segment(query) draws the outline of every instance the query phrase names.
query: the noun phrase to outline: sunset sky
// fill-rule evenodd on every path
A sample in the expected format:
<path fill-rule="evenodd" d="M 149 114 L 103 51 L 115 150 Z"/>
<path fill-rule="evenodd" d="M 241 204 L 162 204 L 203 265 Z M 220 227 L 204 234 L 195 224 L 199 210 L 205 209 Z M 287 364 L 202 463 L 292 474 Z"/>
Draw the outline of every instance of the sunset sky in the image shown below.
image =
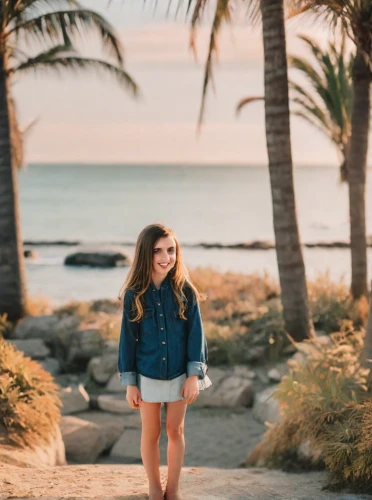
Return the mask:
<path fill-rule="evenodd" d="M 196 62 L 188 47 L 189 29 L 182 19 L 166 18 L 164 5 L 169 1 L 159 0 L 159 8 L 155 15 L 150 7 L 143 8 L 143 2 L 115 0 L 108 9 L 106 0 L 89 0 L 82 4 L 101 12 L 113 23 L 122 40 L 125 50 L 126 68 L 141 87 L 141 98 L 136 102 L 113 82 L 107 79 L 101 81 L 94 73 L 79 77 L 68 74 L 64 79 L 42 76 L 26 76 L 13 86 L 22 126 L 38 117 L 38 122 L 27 138 L 27 158 L 29 162 L 176 163 L 223 163 L 264 164 L 267 160 L 265 143 L 263 103 L 258 102 L 245 109 L 238 119 L 235 115 L 235 106 L 240 97 L 263 94 L 263 55 L 260 27 L 253 29 L 247 24 L 224 31 L 221 41 L 219 63 L 216 69 L 216 93 L 210 92 L 207 105 L 206 123 L 200 136 L 196 137 L 196 123 L 200 102 L 203 73 L 203 62 L 208 39 L 207 26 L 200 29 L 198 40 L 199 62 Z M 337 157 L 332 145 L 317 132 L 297 118 L 292 118 L 293 155 L 296 164 L 317 165 L 337 165 Z M 301 20 L 288 23 L 288 41 L 289 53 L 306 54 L 300 41 L 296 39 L 296 33 L 308 33 L 323 43 L 328 37 L 323 28 Z M 93 55 L 95 43 L 88 41 L 85 50 Z"/>

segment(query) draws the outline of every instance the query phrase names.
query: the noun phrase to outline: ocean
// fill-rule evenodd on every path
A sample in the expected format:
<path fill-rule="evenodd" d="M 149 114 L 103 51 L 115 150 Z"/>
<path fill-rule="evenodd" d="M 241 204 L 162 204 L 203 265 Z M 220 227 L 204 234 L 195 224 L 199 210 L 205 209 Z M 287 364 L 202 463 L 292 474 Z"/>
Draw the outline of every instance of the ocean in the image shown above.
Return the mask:
<path fill-rule="evenodd" d="M 184 246 L 183 253 L 188 267 L 208 266 L 223 271 L 268 273 L 277 278 L 275 250 L 204 249 L 198 243 L 234 244 L 255 240 L 274 241 L 271 200 L 268 169 L 261 166 L 117 165 L 44 165 L 31 165 L 19 174 L 22 238 L 29 243 L 45 243 L 29 247 L 37 252 L 38 258 L 26 262 L 28 291 L 33 296 L 48 296 L 54 304 L 60 304 L 72 299 L 83 300 L 102 298 L 115 298 L 126 276 L 127 268 L 101 269 L 64 267 L 64 257 L 82 247 L 97 248 L 120 248 L 132 257 L 137 235 L 146 224 L 161 221 L 173 229 Z M 338 169 L 334 167 L 296 167 L 294 173 L 299 226 L 302 241 L 308 243 L 322 241 L 349 241 L 348 187 L 339 183 Z M 350 249 L 303 248 L 307 275 L 310 280 L 327 271 L 332 279 L 350 281 Z M 372 184 L 370 179 L 367 186 L 367 234 L 372 236 Z M 68 243 L 78 242 L 79 246 L 44 244 L 57 241 Z M 369 271 L 372 271 L 372 248 L 369 252 Z"/>

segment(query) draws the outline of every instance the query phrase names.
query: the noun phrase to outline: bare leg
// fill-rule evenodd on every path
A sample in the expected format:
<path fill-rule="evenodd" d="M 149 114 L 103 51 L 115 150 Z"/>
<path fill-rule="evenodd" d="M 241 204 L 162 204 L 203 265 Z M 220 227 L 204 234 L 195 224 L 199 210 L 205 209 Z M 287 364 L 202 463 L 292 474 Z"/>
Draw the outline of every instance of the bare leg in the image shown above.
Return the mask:
<path fill-rule="evenodd" d="M 150 403 L 142 402 L 142 405 L 140 409 L 142 422 L 141 447 L 141 454 L 143 463 L 145 468 L 149 483 L 149 500 L 163 500 L 163 494 L 160 476 L 160 456 L 159 443 L 161 432 L 161 426 L 160 413 L 161 403 Z"/>
<path fill-rule="evenodd" d="M 168 475 L 166 491 L 166 500 L 182 500 L 183 498 L 179 489 L 179 481 L 184 458 L 185 447 L 184 430 L 184 421 L 187 405 L 183 400 L 171 403 L 167 403 L 166 420 L 166 425 L 168 440 Z"/>

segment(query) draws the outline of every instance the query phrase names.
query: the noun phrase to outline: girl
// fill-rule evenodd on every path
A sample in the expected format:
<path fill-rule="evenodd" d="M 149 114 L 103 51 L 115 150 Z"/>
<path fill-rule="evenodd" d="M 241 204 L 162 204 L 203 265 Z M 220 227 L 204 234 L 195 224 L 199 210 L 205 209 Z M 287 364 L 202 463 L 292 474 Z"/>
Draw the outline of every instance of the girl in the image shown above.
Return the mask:
<path fill-rule="evenodd" d="M 179 489 L 179 481 L 185 451 L 184 430 L 184 421 L 187 405 L 193 403 L 201 390 L 210 386 L 211 382 L 207 375 L 208 352 L 200 315 L 199 302 L 202 298 L 190 279 L 182 258 L 179 243 L 174 233 L 162 224 L 152 224 L 143 229 L 137 240 L 134 261 L 124 285 L 124 304 L 119 349 L 118 365 L 119 375 L 123 385 L 127 385 L 126 399 L 131 407 L 140 409 L 142 423 L 141 454 L 149 483 L 149 500 L 179 500 L 183 498 Z M 168 441 L 168 473 L 165 494 L 163 495 L 159 469 L 160 461 L 159 442 L 161 431 L 161 404 L 166 403 L 166 425 Z"/>

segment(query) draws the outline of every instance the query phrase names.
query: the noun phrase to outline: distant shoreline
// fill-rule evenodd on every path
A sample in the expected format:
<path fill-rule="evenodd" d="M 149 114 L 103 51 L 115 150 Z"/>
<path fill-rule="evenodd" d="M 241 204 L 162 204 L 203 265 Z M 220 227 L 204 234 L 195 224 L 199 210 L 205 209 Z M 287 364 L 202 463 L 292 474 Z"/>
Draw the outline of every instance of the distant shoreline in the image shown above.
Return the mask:
<path fill-rule="evenodd" d="M 214 243 L 199 242 L 194 244 L 182 243 L 181 246 L 187 248 L 219 249 L 254 250 L 271 250 L 275 249 L 275 244 L 272 242 L 264 240 L 257 240 L 253 241 L 232 244 Z M 76 240 L 56 240 L 52 241 L 42 240 L 25 240 L 23 243 L 24 246 L 33 247 L 50 247 L 57 246 L 66 247 L 89 246 L 99 247 L 116 246 L 135 246 L 135 242 L 87 242 Z M 311 242 L 303 243 L 302 247 L 309 248 L 341 249 L 350 248 L 350 243 L 343 241 L 332 241 L 328 242 L 324 241 L 319 241 L 317 242 Z M 367 247 L 372 247 L 372 240 L 367 243 Z"/>

